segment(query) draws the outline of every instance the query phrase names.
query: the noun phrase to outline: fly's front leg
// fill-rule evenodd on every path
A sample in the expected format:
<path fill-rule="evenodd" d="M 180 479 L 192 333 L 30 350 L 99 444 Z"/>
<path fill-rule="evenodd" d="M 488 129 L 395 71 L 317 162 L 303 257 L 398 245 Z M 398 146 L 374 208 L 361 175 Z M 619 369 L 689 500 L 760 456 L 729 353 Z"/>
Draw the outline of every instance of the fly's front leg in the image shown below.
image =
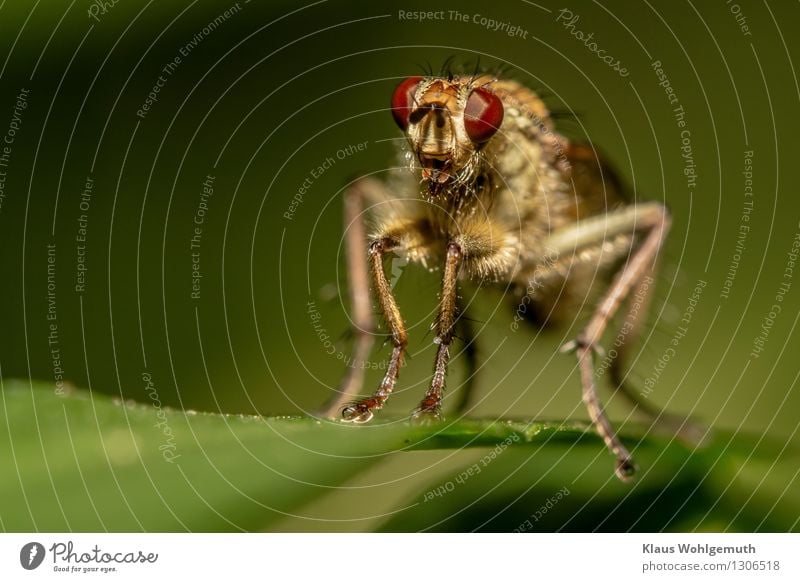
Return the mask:
<path fill-rule="evenodd" d="M 386 237 L 375 241 L 369 245 L 368 256 L 374 289 L 380 305 L 382 313 L 390 332 L 393 349 L 385 375 L 379 387 L 372 396 L 360 400 L 344 408 L 342 412 L 343 420 L 351 422 L 367 422 L 372 419 L 374 410 L 381 409 L 393 390 L 395 386 L 403 360 L 404 353 L 407 343 L 407 334 L 404 323 L 384 270 L 383 261 L 385 254 L 397 246 L 396 240 Z"/>
<path fill-rule="evenodd" d="M 387 197 L 384 186 L 376 180 L 368 178 L 358 181 L 345 191 L 344 198 L 345 255 L 347 266 L 349 295 L 354 342 L 351 363 L 341 383 L 338 391 L 319 412 L 320 416 L 332 418 L 338 415 L 343 406 L 354 398 L 362 389 L 366 362 L 373 345 L 375 325 L 371 307 L 369 275 L 364 253 L 367 244 L 363 212 L 365 201 L 372 199 L 383 199 Z"/>
<path fill-rule="evenodd" d="M 463 256 L 461 247 L 456 242 L 449 242 L 447 249 L 441 293 L 437 316 L 434 326 L 436 335 L 434 341 L 438 345 L 432 380 L 429 388 L 419 406 L 412 414 L 413 419 L 431 419 L 438 420 L 441 415 L 441 403 L 450 355 L 449 351 L 453 338 L 457 315 L 457 279 Z"/>
<path fill-rule="evenodd" d="M 459 390 L 458 401 L 453 410 L 460 415 L 464 415 L 469 409 L 474 397 L 478 367 L 478 349 L 472 322 L 467 316 L 466 308 L 462 305 L 462 301 L 458 299 L 457 306 L 457 313 L 456 324 L 458 336 L 464 343 L 464 347 L 461 354 L 465 360 L 466 364 L 466 378 L 464 384 Z"/>
<path fill-rule="evenodd" d="M 617 436 L 603 409 L 596 390 L 593 357 L 600 340 L 610 321 L 631 290 L 652 267 L 665 240 L 670 224 L 669 216 L 663 205 L 656 203 L 645 203 L 631 206 L 607 215 L 586 220 L 574 227 L 550 237 L 548 244 L 562 254 L 575 253 L 583 247 L 596 245 L 620 235 L 645 232 L 644 239 L 614 279 L 610 287 L 602 297 L 589 322 L 576 339 L 565 346 L 564 350 L 574 350 L 578 358 L 583 389 L 583 399 L 595 427 L 609 449 L 616 456 L 616 474 L 623 481 L 630 479 L 636 470 L 630 453 Z"/>

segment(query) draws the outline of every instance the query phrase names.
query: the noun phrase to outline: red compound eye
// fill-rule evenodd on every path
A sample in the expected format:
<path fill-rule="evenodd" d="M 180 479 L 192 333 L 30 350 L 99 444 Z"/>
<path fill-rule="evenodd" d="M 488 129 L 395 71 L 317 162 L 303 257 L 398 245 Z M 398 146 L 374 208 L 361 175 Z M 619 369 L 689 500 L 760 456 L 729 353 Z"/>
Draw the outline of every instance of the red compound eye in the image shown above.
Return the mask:
<path fill-rule="evenodd" d="M 464 114 L 464 124 L 467 134 L 474 143 L 482 143 L 490 139 L 500 127 L 504 116 L 503 104 L 499 98 L 488 90 L 481 88 L 476 88 L 471 93 L 467 101 Z"/>
<path fill-rule="evenodd" d="M 401 82 L 395 89 L 391 99 L 391 109 L 394 120 L 401 129 L 405 131 L 409 123 L 409 116 L 414 108 L 414 97 L 417 88 L 423 77 L 415 76 L 417 77 L 410 77 Z"/>

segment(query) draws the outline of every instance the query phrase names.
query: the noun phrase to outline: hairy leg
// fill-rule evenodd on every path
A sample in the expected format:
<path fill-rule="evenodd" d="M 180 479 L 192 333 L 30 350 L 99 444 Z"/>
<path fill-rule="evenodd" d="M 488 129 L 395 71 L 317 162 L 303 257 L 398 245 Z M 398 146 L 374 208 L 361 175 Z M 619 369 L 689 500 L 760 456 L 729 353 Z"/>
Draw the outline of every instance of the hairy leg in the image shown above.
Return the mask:
<path fill-rule="evenodd" d="M 457 301 L 457 309 L 456 328 L 458 336 L 464 343 L 462 354 L 466 364 L 466 376 L 464 384 L 459 390 L 457 402 L 454 408 L 455 412 L 460 415 L 465 414 L 472 402 L 476 386 L 476 379 L 478 363 L 478 351 L 472 323 L 467 317 L 466 310 L 459 298 Z"/>
<path fill-rule="evenodd" d="M 610 380 L 614 389 L 618 392 L 636 408 L 647 415 L 657 424 L 672 434 L 678 435 L 684 440 L 696 446 L 702 439 L 705 431 L 690 420 L 678 415 L 670 414 L 641 396 L 641 394 L 628 382 L 627 365 L 630 355 L 630 348 L 636 344 L 644 327 L 652 298 L 655 281 L 651 275 L 653 270 L 643 275 L 637 284 L 637 290 L 628 300 L 626 316 L 617 332 L 615 343 L 616 349 L 615 357 L 611 360 L 609 370 Z"/>
<path fill-rule="evenodd" d="M 379 387 L 372 396 L 365 398 L 345 407 L 342 412 L 343 420 L 353 422 L 367 422 L 372 419 L 374 410 L 381 409 L 395 387 L 407 343 L 407 334 L 404 323 L 384 270 L 383 261 L 385 253 L 391 251 L 397 244 L 390 238 L 383 238 L 370 243 L 368 254 L 373 286 L 381 308 L 382 313 L 390 332 L 393 349 L 385 375 Z"/>
<path fill-rule="evenodd" d="M 461 247 L 456 242 L 450 242 L 447 247 L 442 285 L 437 317 L 434 328 L 436 335 L 434 341 L 438 347 L 434 367 L 434 371 L 430 386 L 419 406 L 413 413 L 414 418 L 429 418 L 438 419 L 441 415 L 441 403 L 450 355 L 449 350 L 453 339 L 457 312 L 457 279 L 463 256 Z"/>
<path fill-rule="evenodd" d="M 564 351 L 575 351 L 578 358 L 583 388 L 583 399 L 593 423 L 609 449 L 616 456 L 616 475 L 623 480 L 628 480 L 635 472 L 635 465 L 629 452 L 619 439 L 605 413 L 598 396 L 595 380 L 593 356 L 609 323 L 634 286 L 652 269 L 668 232 L 670 219 L 666 209 L 658 203 L 647 203 L 624 208 L 608 215 L 586 220 L 575 227 L 550 237 L 549 244 L 561 254 L 574 253 L 583 247 L 595 246 L 618 235 L 637 232 L 645 232 L 644 239 L 615 277 L 611 285 L 601 299 L 588 323 L 575 340 L 564 346 Z"/>

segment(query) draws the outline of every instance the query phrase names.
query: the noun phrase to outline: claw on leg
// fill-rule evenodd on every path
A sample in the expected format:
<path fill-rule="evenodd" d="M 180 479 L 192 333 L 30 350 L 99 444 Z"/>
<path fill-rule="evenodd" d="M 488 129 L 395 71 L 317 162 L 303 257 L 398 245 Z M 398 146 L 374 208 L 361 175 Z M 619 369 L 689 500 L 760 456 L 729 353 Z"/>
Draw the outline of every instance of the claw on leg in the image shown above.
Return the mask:
<path fill-rule="evenodd" d="M 624 482 L 628 482 L 631 481 L 638 469 L 631 456 L 624 458 L 618 458 L 615 467 L 615 473 L 620 480 Z"/>
<path fill-rule="evenodd" d="M 347 406 L 342 411 L 342 421 L 360 424 L 369 422 L 374 417 L 373 408 L 380 408 L 370 399 L 366 399 Z"/>
<path fill-rule="evenodd" d="M 441 407 L 438 401 L 426 398 L 417 408 L 412 411 L 411 418 L 412 422 L 420 424 L 429 424 L 441 421 L 443 418 L 441 411 Z"/>

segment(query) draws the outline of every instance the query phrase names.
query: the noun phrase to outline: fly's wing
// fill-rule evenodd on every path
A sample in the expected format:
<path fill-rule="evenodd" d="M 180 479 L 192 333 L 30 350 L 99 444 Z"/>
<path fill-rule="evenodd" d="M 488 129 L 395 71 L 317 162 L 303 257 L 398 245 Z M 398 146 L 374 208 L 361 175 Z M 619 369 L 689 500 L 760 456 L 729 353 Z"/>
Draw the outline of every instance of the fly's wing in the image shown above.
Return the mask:
<path fill-rule="evenodd" d="M 610 211 L 623 205 L 627 202 L 629 197 L 617 173 L 610 164 L 597 150 L 594 146 L 588 143 L 570 143 L 565 149 L 564 154 L 567 161 L 567 177 L 570 181 L 574 191 L 574 219 L 578 220 Z"/>
<path fill-rule="evenodd" d="M 611 237 L 602 245 L 577 249 L 573 256 L 562 256 L 552 263 L 538 265 L 532 277 L 535 284 L 519 291 L 532 297 L 529 308 L 525 310 L 525 318 L 540 327 L 555 326 L 574 321 L 588 313 L 618 267 L 625 260 L 635 243 L 633 236 L 624 234 Z M 563 207 L 566 228 L 590 217 L 611 212 L 625 205 L 628 197 L 622 182 L 607 160 L 589 143 L 570 143 L 564 148 L 561 166 L 570 188 Z"/>

